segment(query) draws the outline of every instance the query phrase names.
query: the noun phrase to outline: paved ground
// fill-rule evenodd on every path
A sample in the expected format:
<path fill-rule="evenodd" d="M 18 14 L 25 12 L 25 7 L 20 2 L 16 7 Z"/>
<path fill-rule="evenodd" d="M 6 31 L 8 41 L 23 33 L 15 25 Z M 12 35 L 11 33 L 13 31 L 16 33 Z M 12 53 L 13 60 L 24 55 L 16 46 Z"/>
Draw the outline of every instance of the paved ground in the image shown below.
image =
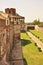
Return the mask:
<path fill-rule="evenodd" d="M 36 44 L 37 42 L 38 47 L 40 47 L 43 52 L 43 43 L 31 33 L 29 32 L 26 33 L 33 39 L 31 40 L 34 40 Z"/>

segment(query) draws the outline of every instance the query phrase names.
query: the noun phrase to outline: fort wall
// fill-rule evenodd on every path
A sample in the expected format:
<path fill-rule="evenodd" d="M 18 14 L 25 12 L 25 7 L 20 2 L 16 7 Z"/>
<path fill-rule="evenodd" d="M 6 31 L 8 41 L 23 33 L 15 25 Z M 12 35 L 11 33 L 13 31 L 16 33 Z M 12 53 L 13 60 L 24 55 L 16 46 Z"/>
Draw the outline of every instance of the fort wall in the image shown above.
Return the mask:
<path fill-rule="evenodd" d="M 5 16 L 5 21 L 1 21 L 0 24 L 1 26 L 0 26 L 0 60 L 4 62 L 2 62 L 2 65 L 25 65 L 23 64 L 23 56 L 22 56 L 22 45 L 21 45 L 21 40 L 20 40 L 20 31 L 24 29 L 24 25 L 23 25 L 24 24 L 24 17 L 20 16 L 19 14 L 16 13 L 16 9 L 10 8 L 11 9 L 7 8 L 7 9 L 5 9 L 5 13 L 4 14 L 2 13 Z M 8 15 L 5 15 L 7 13 Z M 7 23 L 7 26 L 6 23 Z M 1 22 L 3 22 L 1 23 Z M 2 24 L 4 24 L 2 25 Z M 1 27 L 3 27 L 1 28 Z M 3 20 L 4 20 L 4 19 Z M 16 23 L 15 22 L 16 22 Z M 8 24 L 9 23 L 9 24 Z M 23 26 L 22 25 L 23 25 Z M 21 29 L 22 28 L 22 29 Z M 1 65 L 1 64 L 0 65 Z"/>
<path fill-rule="evenodd" d="M 1 29 L 0 32 L 0 58 L 1 56 L 0 61 L 4 56 L 4 55 L 6 52 L 6 29 Z"/>

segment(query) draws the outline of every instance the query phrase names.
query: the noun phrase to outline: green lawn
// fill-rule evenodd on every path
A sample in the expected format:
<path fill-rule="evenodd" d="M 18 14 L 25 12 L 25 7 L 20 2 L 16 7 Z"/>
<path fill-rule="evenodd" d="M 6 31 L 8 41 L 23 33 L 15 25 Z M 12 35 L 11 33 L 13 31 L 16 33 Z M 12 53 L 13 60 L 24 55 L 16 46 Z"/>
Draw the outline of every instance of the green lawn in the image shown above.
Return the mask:
<path fill-rule="evenodd" d="M 35 30 L 30 30 L 30 32 L 38 38 L 41 39 L 39 40 L 43 42 L 43 33 L 40 32 Z"/>
<path fill-rule="evenodd" d="M 21 36 L 22 41 L 21 39 L 22 43 L 22 47 L 23 55 L 27 63 L 27 65 L 43 65 L 43 52 L 39 52 L 37 45 L 36 47 L 34 42 L 26 33 L 22 33 L 20 34 Z"/>

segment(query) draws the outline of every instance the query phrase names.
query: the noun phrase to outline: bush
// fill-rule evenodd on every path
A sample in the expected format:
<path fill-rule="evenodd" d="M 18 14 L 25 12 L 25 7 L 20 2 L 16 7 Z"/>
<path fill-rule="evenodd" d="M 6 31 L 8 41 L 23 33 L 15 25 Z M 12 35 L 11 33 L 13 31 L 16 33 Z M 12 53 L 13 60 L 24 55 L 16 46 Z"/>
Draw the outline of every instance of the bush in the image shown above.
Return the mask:
<path fill-rule="evenodd" d="M 41 53 L 42 51 L 40 47 L 39 46 L 38 48 Z"/>
<path fill-rule="evenodd" d="M 39 38 L 38 36 L 37 38 Z"/>
<path fill-rule="evenodd" d="M 37 35 L 34 36 L 37 37 Z"/>
<path fill-rule="evenodd" d="M 37 46 L 37 43 L 35 43 L 35 46 Z"/>
<path fill-rule="evenodd" d="M 42 41 L 42 39 L 39 40 Z"/>

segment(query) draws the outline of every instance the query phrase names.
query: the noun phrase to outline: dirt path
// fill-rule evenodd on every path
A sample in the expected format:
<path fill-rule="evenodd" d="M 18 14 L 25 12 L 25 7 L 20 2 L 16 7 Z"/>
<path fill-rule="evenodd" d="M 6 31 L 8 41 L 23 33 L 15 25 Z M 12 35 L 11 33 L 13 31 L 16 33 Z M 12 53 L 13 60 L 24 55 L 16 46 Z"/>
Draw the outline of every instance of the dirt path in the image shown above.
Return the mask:
<path fill-rule="evenodd" d="M 29 32 L 26 33 L 33 39 L 31 40 L 34 40 L 36 44 L 37 42 L 38 47 L 40 47 L 43 52 L 43 43 L 31 33 Z"/>

